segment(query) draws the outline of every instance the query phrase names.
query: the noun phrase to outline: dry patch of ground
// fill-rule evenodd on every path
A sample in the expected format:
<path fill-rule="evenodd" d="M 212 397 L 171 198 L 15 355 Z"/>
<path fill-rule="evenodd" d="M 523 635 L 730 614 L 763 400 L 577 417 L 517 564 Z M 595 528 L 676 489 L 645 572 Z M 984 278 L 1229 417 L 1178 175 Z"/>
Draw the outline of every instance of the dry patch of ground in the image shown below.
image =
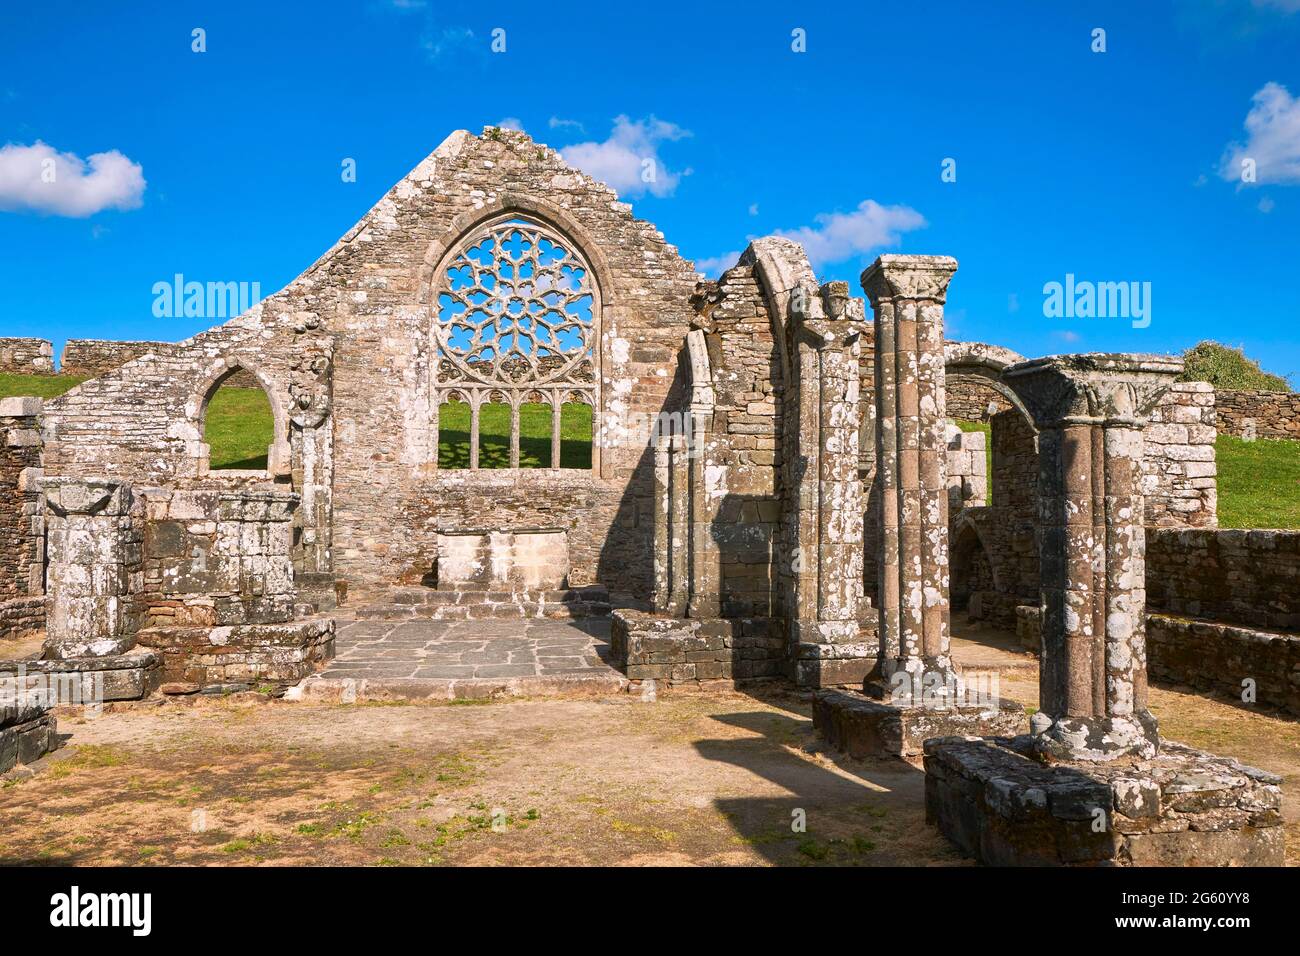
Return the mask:
<path fill-rule="evenodd" d="M 649 704 L 629 697 L 464 704 L 345 705 L 268 701 L 249 694 L 230 699 L 135 705 L 91 719 L 72 713 L 59 722 L 68 744 L 29 774 L 11 775 L 0 787 L 0 864 L 315 864 L 408 865 L 473 864 L 958 864 L 963 862 L 923 820 L 923 774 L 905 763 L 844 761 L 819 752 L 806 705 L 792 694 L 674 694 Z"/>
<path fill-rule="evenodd" d="M 288 864 L 305 865 L 606 864 L 959 865 L 964 863 L 923 819 L 923 774 L 904 761 L 854 761 L 820 751 L 806 703 L 793 693 L 746 693 L 670 694 L 651 704 L 627 697 L 580 700 L 528 700 L 479 704 L 367 704 L 289 703 L 252 696 L 131 705 L 92 719 L 73 711 L 59 721 L 67 745 L 34 768 L 0 778 L 0 864 Z M 1241 758 L 1283 775 L 1289 852 L 1294 863 L 1300 843 L 1300 724 L 1188 694 L 1155 688 L 1151 703 L 1169 737 Z M 1020 671 L 1003 677 L 1003 694 L 1036 706 L 1036 674 Z"/>

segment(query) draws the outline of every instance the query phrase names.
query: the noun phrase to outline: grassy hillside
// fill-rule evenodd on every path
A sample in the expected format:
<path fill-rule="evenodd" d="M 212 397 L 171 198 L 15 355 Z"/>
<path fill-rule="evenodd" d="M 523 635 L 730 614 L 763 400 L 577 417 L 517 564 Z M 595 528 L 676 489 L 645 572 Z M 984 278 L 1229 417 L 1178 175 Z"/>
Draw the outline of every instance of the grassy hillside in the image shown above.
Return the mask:
<path fill-rule="evenodd" d="M 1218 512 L 1220 526 L 1226 528 L 1300 528 L 1300 442 L 1284 440 L 1258 439 L 1252 443 L 1230 436 L 1219 436 L 1216 442 L 1216 455 L 1218 466 Z"/>
<path fill-rule="evenodd" d="M 1184 352 L 1185 370 L 1179 377 L 1181 381 L 1204 381 L 1223 389 L 1275 391 L 1287 392 L 1291 390 L 1288 382 L 1285 378 L 1263 371 L 1257 362 L 1245 355 L 1243 350 L 1207 340 L 1200 343 Z"/>

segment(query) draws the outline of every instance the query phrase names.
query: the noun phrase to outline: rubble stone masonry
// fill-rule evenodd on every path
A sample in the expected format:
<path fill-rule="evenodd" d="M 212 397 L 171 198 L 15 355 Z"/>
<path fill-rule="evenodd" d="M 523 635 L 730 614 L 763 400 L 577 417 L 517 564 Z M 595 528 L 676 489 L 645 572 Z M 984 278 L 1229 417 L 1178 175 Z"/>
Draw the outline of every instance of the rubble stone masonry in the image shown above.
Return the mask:
<path fill-rule="evenodd" d="M 0 337 L 0 372 L 27 374 L 52 374 L 54 370 L 52 342 L 44 339 L 20 337 Z"/>

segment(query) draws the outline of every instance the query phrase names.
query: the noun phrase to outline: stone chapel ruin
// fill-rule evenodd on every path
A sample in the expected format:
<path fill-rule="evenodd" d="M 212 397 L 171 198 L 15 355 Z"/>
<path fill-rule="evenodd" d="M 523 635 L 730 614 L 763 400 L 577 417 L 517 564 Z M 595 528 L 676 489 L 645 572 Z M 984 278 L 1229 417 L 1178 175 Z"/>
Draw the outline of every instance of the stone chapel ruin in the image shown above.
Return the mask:
<path fill-rule="evenodd" d="M 773 679 L 813 691 L 816 728 L 830 744 L 857 756 L 924 757 L 928 817 L 966 853 L 992 863 L 1281 863 L 1278 777 L 1163 740 L 1145 702 L 1150 652 L 1204 610 L 1207 641 L 1240 642 L 1239 630 L 1300 623 L 1293 595 L 1282 599 L 1285 621 L 1249 620 L 1171 572 L 1152 612 L 1148 541 L 1171 568 L 1215 530 L 1213 390 L 1175 381 L 1181 362 L 1161 356 L 1094 354 L 1027 359 L 996 346 L 945 341 L 943 311 L 958 262 L 945 256 L 883 255 L 861 275 L 865 303 L 843 282 L 819 282 L 797 242 L 758 238 L 720 279 L 710 282 L 614 194 L 518 131 L 454 132 L 300 277 L 241 316 L 178 344 L 161 343 L 55 399 L 0 402 L 7 512 L 0 628 L 45 631 L 40 660 L 0 661 L 0 679 L 91 681 L 105 700 L 143 698 L 165 683 L 203 687 L 243 681 L 308 682 L 335 653 L 336 619 L 609 619 L 610 660 L 630 690 Z M 1042 709 L 1030 722 L 1017 702 L 973 694 L 949 650 L 953 605 L 1040 644 Z M 264 470 L 213 469 L 203 435 L 208 400 L 232 376 L 265 389 L 276 425 Z M 54 744 L 48 707 L 0 707 L 0 772 Z M 951 401 L 991 413 L 994 468 L 1004 480 L 990 504 L 983 438 L 949 426 Z M 1262 549 L 1300 565 L 1294 540 L 1240 536 L 1215 559 L 1251 566 Z M 1289 643 L 1258 669 L 1282 671 L 1267 704 L 1295 704 Z M 544 407 L 550 439 L 529 438 L 521 422 Z M 487 447 L 487 421 L 508 421 L 508 445 Z M 570 447 L 573 422 L 590 423 L 589 453 Z M 1255 566 L 1245 587 L 1273 594 L 1268 569 Z M 1171 649 L 1158 667 L 1190 666 Z"/>

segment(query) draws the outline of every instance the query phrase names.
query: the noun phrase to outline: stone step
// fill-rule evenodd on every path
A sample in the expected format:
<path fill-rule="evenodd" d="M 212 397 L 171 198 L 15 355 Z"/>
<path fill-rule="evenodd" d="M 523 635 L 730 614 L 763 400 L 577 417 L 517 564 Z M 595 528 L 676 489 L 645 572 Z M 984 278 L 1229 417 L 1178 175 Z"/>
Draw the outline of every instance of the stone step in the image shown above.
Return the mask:
<path fill-rule="evenodd" d="M 552 620 L 574 620 L 592 617 L 607 617 L 612 607 L 606 602 L 545 603 L 528 601 L 517 603 L 420 604 L 373 604 L 356 608 L 355 616 L 361 620 L 433 620 L 444 621 L 541 619 Z"/>
<path fill-rule="evenodd" d="M 473 590 L 446 591 L 417 587 L 394 589 L 379 602 L 358 607 L 355 615 L 360 619 L 385 620 L 423 619 L 442 620 L 529 619 L 570 620 L 598 616 L 608 616 L 611 606 L 608 591 L 602 585 L 576 588 L 521 592 Z"/>
<path fill-rule="evenodd" d="M 307 678 L 286 693 L 285 700 L 317 699 L 345 703 L 391 700 L 437 700 L 498 699 L 514 697 L 588 697 L 624 694 L 629 686 L 628 678 L 612 669 L 583 674 L 491 679 L 383 678 L 330 678 L 317 675 Z"/>

